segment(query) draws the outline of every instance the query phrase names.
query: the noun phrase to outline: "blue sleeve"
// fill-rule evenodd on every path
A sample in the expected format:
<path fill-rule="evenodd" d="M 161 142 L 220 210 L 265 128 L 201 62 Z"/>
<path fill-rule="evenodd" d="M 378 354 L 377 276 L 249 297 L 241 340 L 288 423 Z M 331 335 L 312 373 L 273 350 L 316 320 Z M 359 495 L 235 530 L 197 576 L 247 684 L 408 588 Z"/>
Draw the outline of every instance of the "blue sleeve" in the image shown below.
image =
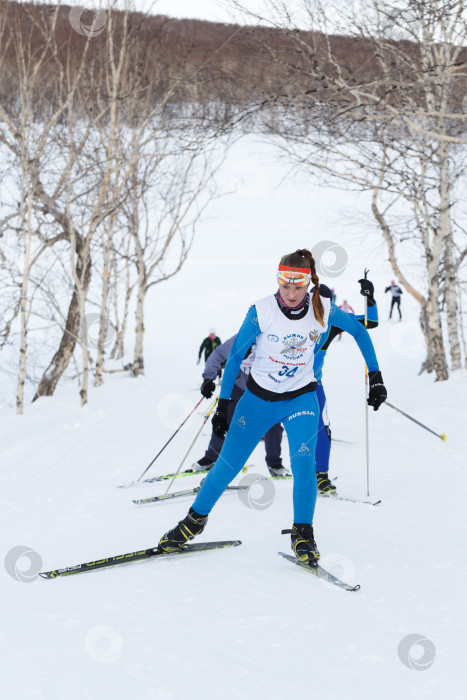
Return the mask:
<path fill-rule="evenodd" d="M 236 380 L 237 378 L 240 366 L 248 350 L 256 341 L 257 336 L 261 333 L 258 322 L 256 308 L 253 304 L 250 308 L 239 330 L 228 357 L 224 372 L 220 394 L 220 399 L 229 399 Z"/>
<path fill-rule="evenodd" d="M 369 333 L 361 323 L 357 319 L 354 315 L 345 313 L 334 304 L 331 304 L 331 311 L 329 319 L 329 323 L 335 325 L 353 336 L 365 360 L 369 371 L 377 371 L 379 368 L 375 352 Z"/>
<path fill-rule="evenodd" d="M 202 379 L 215 379 L 218 371 L 227 359 L 235 340 L 236 336 L 233 336 L 223 343 L 217 346 L 209 356 L 206 362 L 202 375 Z"/>
<path fill-rule="evenodd" d="M 367 306 L 367 321 L 371 321 L 372 323 L 377 325 L 379 321 L 378 311 L 377 306 L 377 302 L 372 306 Z M 355 316 L 355 317 L 360 323 L 364 323 L 364 314 L 360 314 Z M 375 327 L 375 325 L 372 326 Z"/>

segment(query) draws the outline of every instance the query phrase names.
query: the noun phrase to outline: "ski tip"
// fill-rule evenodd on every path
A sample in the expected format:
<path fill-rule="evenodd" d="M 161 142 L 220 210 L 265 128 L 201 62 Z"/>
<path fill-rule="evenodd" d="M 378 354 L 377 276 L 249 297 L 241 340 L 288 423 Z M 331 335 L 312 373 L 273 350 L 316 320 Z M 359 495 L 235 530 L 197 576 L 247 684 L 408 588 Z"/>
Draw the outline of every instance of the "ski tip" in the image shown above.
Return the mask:
<path fill-rule="evenodd" d="M 285 552 L 278 551 L 277 554 L 287 559 L 289 559 L 292 561 L 299 561 L 298 558 L 289 554 L 283 553 Z M 282 533 L 283 534 L 287 532 L 289 532 L 284 530 Z"/>
<path fill-rule="evenodd" d="M 61 574 L 56 570 L 51 570 L 53 571 L 44 572 L 40 572 L 39 575 L 42 579 L 52 579 L 60 577 L 63 574 Z"/>
<path fill-rule="evenodd" d="M 229 547 L 236 547 L 242 544 L 242 541 L 240 540 L 228 540 L 226 541 L 221 541 L 218 543 L 222 546 Z"/>
<path fill-rule="evenodd" d="M 340 580 L 329 571 L 323 568 L 318 562 L 314 565 L 301 562 L 297 557 L 278 551 L 279 555 L 306 570 L 326 582 L 342 589 L 353 592 L 358 590 L 361 588 L 360 584 L 348 584 Z"/>

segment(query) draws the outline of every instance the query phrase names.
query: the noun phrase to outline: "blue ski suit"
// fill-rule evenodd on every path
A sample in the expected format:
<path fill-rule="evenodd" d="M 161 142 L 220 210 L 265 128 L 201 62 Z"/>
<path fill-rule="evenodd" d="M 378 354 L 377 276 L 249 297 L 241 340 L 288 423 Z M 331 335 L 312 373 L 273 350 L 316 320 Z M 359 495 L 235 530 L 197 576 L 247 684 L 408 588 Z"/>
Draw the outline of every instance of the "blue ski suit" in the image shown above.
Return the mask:
<path fill-rule="evenodd" d="M 287 433 L 293 477 L 293 512 L 294 522 L 312 524 L 317 494 L 317 484 L 315 466 L 315 452 L 319 420 L 319 407 L 316 393 L 313 389 L 283 400 L 279 394 L 266 400 L 252 391 L 253 386 L 248 383 L 245 393 L 238 403 L 219 457 L 204 481 L 192 507 L 197 514 L 205 515 L 209 513 L 228 485 L 238 474 L 263 435 L 276 423 L 282 423 Z M 221 387 L 220 398 L 229 399 L 238 374 L 240 365 L 249 347 L 256 342 L 261 333 L 255 306 L 251 306 L 236 338 L 227 362 Z M 370 371 L 375 371 L 379 369 L 372 342 L 365 328 L 331 303 L 331 311 L 343 328 L 352 327 L 355 332 L 354 336 Z M 331 290 L 320 284 L 320 295 L 330 298 Z M 295 320 L 290 320 L 291 329 Z"/>

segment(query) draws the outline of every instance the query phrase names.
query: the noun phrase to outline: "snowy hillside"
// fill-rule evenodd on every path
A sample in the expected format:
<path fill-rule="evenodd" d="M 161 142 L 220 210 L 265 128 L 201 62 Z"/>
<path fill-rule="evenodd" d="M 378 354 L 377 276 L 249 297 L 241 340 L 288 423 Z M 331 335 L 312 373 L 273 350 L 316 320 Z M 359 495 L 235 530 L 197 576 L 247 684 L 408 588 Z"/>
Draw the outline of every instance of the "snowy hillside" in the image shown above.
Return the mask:
<path fill-rule="evenodd" d="M 467 682 L 461 640 L 465 629 L 466 371 L 436 385 L 431 376 L 416 376 L 424 354 L 417 323 L 417 306 L 404 294 L 403 321 L 388 321 L 388 295 L 382 293 L 392 277 L 382 245 L 370 228 L 364 226 L 365 196 L 311 187 L 287 176 L 284 166 L 272 166 L 272 151 L 249 140 L 237 144 L 223 171 L 221 186 L 239 192 L 218 201 L 204 224 L 191 258 L 178 276 L 154 288 L 146 320 L 146 377 L 135 379 L 111 374 L 104 386 L 90 392 L 90 403 L 84 410 L 67 387 L 27 407 L 24 418 L 2 408 L 2 526 L 0 528 L 3 557 L 15 547 L 27 546 L 40 557 L 42 571 L 153 546 L 162 534 L 184 516 L 192 500 L 176 499 L 161 504 L 133 505 L 132 499 L 165 493 L 165 482 L 117 490 L 116 485 L 136 479 L 200 398 L 200 367 L 195 365 L 199 344 L 213 325 L 223 341 L 236 332 L 251 302 L 275 290 L 274 272 L 280 255 L 323 240 L 336 241 L 349 256 L 341 275 L 321 280 L 336 289 L 339 304 L 346 297 L 357 312 L 364 310 L 357 282 L 366 266 L 375 285 L 382 323 L 371 331 L 390 401 L 448 439 L 445 444 L 386 406 L 370 414 L 370 485 L 372 498 L 383 500 L 379 507 L 318 498 L 314 530 L 324 566 L 346 581 L 361 584 L 360 592 L 345 592 L 322 582 L 276 555 L 278 551 L 290 552 L 290 538 L 279 533 L 292 524 L 292 482 L 267 482 L 271 490 L 269 508 L 248 507 L 235 492 L 225 494 L 214 510 L 201 540 L 242 539 L 241 548 L 146 562 L 57 580 L 16 581 L 10 557 L 2 573 L 1 697 L 9 700 L 463 699 Z M 338 493 L 366 498 L 363 362 L 356 346 L 349 336 L 332 344 L 323 370 L 333 436 L 356 444 L 333 444 L 331 474 L 337 478 Z M 149 471 L 148 476 L 175 471 L 202 422 L 206 400 Z M 258 445 L 250 460 L 250 473 L 266 474 L 263 444 Z M 187 459 L 187 465 L 200 458 L 210 438 L 207 426 Z M 178 479 L 172 490 L 197 486 L 200 476 Z M 23 556 L 17 563 L 16 579 L 23 577 L 30 561 Z M 426 654 L 408 635 L 420 635 L 425 642 Z M 249 495 L 252 501 L 262 498 L 256 485 Z M 285 441 L 283 445 L 284 463 L 289 464 Z"/>

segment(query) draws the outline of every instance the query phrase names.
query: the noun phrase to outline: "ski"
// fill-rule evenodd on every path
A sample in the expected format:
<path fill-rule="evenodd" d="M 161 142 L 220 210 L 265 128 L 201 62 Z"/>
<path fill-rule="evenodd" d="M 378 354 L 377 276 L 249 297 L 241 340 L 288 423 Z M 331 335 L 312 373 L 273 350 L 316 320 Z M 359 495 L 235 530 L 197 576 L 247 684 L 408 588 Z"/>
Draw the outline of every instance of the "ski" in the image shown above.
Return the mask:
<path fill-rule="evenodd" d="M 211 469 L 199 470 L 196 471 L 192 469 L 189 469 L 179 473 L 173 473 L 167 474 L 145 479 L 140 481 L 136 481 L 130 482 L 126 484 L 118 485 L 117 488 L 128 488 L 135 485 L 150 483 L 154 483 L 160 481 L 168 480 L 174 478 L 190 476 L 201 474 L 207 474 Z"/>
<path fill-rule="evenodd" d="M 293 479 L 293 475 L 289 473 L 288 475 L 280 476 L 275 476 L 261 477 L 263 478 L 271 480 L 289 480 Z M 335 481 L 339 478 L 336 476 L 331 479 L 331 481 Z"/>
<path fill-rule="evenodd" d="M 318 492 L 318 495 L 322 497 L 328 498 L 332 500 L 338 500 L 356 503 L 367 504 L 373 506 L 377 506 L 382 503 L 381 499 L 376 501 L 372 501 L 368 500 L 342 496 L 336 493 L 322 493 Z"/>
<path fill-rule="evenodd" d="M 346 501 L 349 502 L 366 504 L 374 506 L 379 506 L 382 502 L 381 500 L 373 501 L 343 496 L 339 494 L 335 493 L 325 493 L 318 491 L 318 496 L 336 500 Z M 263 478 L 270 480 L 292 480 L 293 476 L 291 475 L 289 476 L 280 476 L 272 477 L 274 476 L 265 477 Z M 333 482 L 338 478 L 334 477 Z"/>
<path fill-rule="evenodd" d="M 199 492 L 201 487 L 199 486 L 194 488 L 171 493 L 165 494 L 158 496 L 141 499 L 133 499 L 132 503 L 139 504 L 143 504 L 162 501 L 172 498 L 188 495 L 193 495 Z M 239 490 L 248 489 L 249 485 L 240 485 L 236 486 L 227 486 L 225 490 Z"/>
<path fill-rule="evenodd" d="M 101 569 L 119 565 L 130 564 L 140 561 L 156 558 L 162 558 L 184 554 L 240 546 L 241 540 L 229 540 L 225 541 L 218 541 L 190 544 L 185 545 L 182 550 L 166 553 L 159 551 L 155 548 L 146 549 L 106 558 L 59 569 L 39 573 L 42 578 L 48 579 Z"/>
<path fill-rule="evenodd" d="M 282 552 L 278 552 L 279 555 L 299 566 L 305 569 L 317 577 L 322 579 L 347 591 L 356 591 L 360 589 L 359 583 L 353 586 L 344 582 L 336 577 L 330 572 L 323 568 L 319 565 L 313 566 L 300 561 L 294 556 Z"/>
<path fill-rule="evenodd" d="M 177 473 L 171 473 L 157 476 L 145 479 L 140 481 L 136 481 L 130 482 L 126 484 L 118 485 L 117 488 L 128 488 L 137 485 L 157 482 L 167 480 L 174 478 L 185 477 L 196 475 L 200 475 L 207 474 L 211 470 L 212 466 L 208 469 L 198 470 L 188 469 L 184 471 Z M 254 465 L 248 464 L 242 467 L 242 472 L 247 473 L 248 469 Z"/>

